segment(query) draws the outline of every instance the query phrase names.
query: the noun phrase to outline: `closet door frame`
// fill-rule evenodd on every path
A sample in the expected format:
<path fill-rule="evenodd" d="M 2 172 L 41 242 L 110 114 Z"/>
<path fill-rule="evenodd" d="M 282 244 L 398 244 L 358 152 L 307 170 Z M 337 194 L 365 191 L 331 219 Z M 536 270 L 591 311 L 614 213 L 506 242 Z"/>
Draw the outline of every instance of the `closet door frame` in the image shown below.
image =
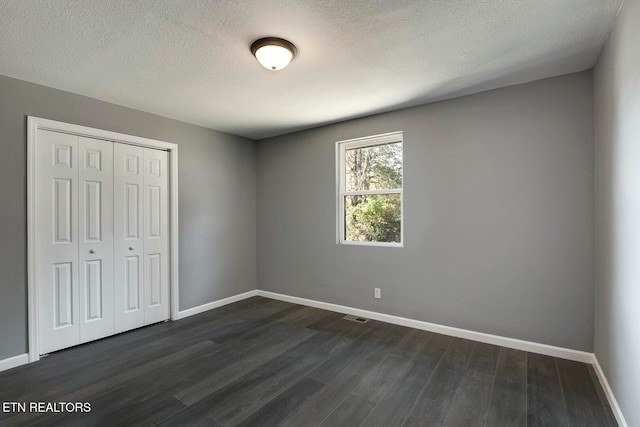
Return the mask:
<path fill-rule="evenodd" d="M 178 148 L 177 144 L 82 126 L 32 116 L 28 116 L 27 121 L 27 215 L 28 269 L 27 273 L 28 303 L 27 310 L 28 314 L 29 362 L 34 362 L 40 360 L 38 321 L 38 287 L 36 281 L 38 260 L 36 254 L 37 233 L 36 222 L 36 153 L 37 135 L 39 129 L 110 141 L 148 148 L 164 150 L 169 154 L 169 266 L 170 320 L 179 320 L 179 277 L 178 194 Z"/>

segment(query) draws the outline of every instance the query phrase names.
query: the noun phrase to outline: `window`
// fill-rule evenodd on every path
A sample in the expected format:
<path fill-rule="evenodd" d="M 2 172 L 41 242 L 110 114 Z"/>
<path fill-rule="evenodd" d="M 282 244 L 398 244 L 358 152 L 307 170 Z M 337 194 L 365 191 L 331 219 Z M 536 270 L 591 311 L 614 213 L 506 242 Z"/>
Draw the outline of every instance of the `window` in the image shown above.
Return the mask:
<path fill-rule="evenodd" d="M 403 243 L 402 215 L 403 197 L 403 135 L 401 131 L 387 134 L 338 142 L 336 147 L 337 167 L 337 190 L 338 243 L 364 245 L 401 247 Z"/>

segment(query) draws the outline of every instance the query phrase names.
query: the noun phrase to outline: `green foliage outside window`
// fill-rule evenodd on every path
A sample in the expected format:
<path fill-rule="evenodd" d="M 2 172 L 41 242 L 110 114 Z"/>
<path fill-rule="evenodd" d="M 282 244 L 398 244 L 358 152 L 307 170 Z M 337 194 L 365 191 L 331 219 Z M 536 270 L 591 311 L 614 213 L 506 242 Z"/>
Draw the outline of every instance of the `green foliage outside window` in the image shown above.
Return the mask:
<path fill-rule="evenodd" d="M 372 194 L 350 195 L 345 196 L 345 240 L 355 241 L 401 242 L 401 196 L 398 192 L 390 194 Z M 402 188 L 402 143 L 391 143 L 346 150 L 345 166 L 346 170 L 346 191 L 394 190 Z"/>

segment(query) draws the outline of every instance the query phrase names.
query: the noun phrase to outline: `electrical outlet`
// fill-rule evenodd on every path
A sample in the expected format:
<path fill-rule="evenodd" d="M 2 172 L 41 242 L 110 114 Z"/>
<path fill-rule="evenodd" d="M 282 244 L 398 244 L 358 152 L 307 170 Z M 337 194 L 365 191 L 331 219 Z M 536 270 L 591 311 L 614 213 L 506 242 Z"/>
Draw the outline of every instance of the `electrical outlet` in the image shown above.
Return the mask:
<path fill-rule="evenodd" d="M 374 288 L 374 296 L 376 299 L 380 299 L 381 297 L 381 289 L 379 288 Z"/>

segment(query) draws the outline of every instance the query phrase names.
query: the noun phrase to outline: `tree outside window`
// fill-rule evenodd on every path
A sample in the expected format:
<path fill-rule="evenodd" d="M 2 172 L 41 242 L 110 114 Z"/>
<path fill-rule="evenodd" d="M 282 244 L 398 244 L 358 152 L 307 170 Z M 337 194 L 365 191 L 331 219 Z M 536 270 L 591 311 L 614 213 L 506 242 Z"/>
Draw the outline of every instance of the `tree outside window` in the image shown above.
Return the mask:
<path fill-rule="evenodd" d="M 400 246 L 402 242 L 402 218 L 403 150 L 401 133 L 390 134 L 338 143 L 339 177 L 339 243 L 379 244 L 385 246 Z"/>

